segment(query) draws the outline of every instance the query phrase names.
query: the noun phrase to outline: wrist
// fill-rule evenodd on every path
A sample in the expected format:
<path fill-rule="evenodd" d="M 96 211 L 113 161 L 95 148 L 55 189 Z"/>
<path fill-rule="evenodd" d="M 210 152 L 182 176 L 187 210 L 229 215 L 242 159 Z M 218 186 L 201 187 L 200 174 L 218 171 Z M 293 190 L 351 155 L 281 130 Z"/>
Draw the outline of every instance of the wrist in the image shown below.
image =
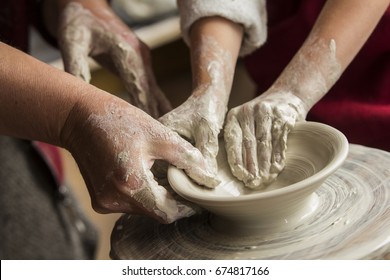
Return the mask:
<path fill-rule="evenodd" d="M 99 114 L 104 111 L 104 105 L 113 101 L 109 100 L 115 98 L 115 97 L 96 88 L 93 88 L 94 91 L 87 89 L 81 93 L 77 100 L 69 111 L 67 117 L 63 123 L 59 136 L 60 146 L 72 152 L 80 141 L 81 138 L 87 138 L 92 137 L 91 130 L 91 126 L 88 120 L 92 114 Z"/>
<path fill-rule="evenodd" d="M 309 110 L 325 95 L 341 75 L 341 67 L 336 58 L 336 46 L 334 40 L 329 41 L 312 36 L 304 43 L 304 44 L 291 61 L 283 71 L 274 84 L 273 87 L 279 90 L 281 89 L 292 93 L 302 100 L 307 110 Z"/>
<path fill-rule="evenodd" d="M 207 17 L 196 21 L 191 28 L 190 34 L 191 52 L 191 60 L 193 76 L 193 83 L 196 89 L 205 85 L 209 85 L 218 89 L 222 92 L 229 94 L 231 89 L 235 67 L 241 45 L 243 34 L 243 29 L 241 25 L 220 17 Z"/>
<path fill-rule="evenodd" d="M 307 114 L 311 107 L 309 107 L 305 101 L 298 95 L 292 91 L 288 89 L 284 89 L 272 87 L 267 92 L 257 98 L 266 99 L 268 99 L 280 104 L 285 104 L 292 108 L 296 111 L 297 115 L 297 120 L 301 121 L 305 120 Z"/>

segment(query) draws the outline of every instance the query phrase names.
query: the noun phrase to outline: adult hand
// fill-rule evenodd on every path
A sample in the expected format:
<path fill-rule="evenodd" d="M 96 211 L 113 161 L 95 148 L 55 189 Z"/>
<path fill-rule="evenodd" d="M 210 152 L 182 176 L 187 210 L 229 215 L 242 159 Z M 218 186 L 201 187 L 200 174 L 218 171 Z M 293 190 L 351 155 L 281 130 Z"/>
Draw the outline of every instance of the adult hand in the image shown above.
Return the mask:
<path fill-rule="evenodd" d="M 88 94 L 85 93 L 83 105 L 77 104 L 72 111 L 64 127 L 62 135 L 64 146 L 71 152 L 77 163 L 88 188 L 92 201 L 93 208 L 98 212 L 105 213 L 112 212 L 135 213 L 141 213 L 149 215 L 164 223 L 168 223 L 193 214 L 194 210 L 188 205 L 175 199 L 167 189 L 157 183 L 151 170 L 155 160 L 164 160 L 181 169 L 199 183 L 204 184 L 203 180 L 207 179 L 211 176 L 207 172 L 206 164 L 200 152 L 176 133 L 167 128 L 147 114 L 116 97 L 108 95 L 98 99 L 100 101 L 91 106 L 88 102 Z"/>
<path fill-rule="evenodd" d="M 65 70 L 74 75 L 88 82 L 90 81 L 90 73 L 88 57 L 92 57 L 98 62 L 120 76 L 129 95 L 130 101 L 133 105 L 147 112 L 152 116 L 156 118 L 167 112 L 171 109 L 170 103 L 158 86 L 152 71 L 149 50 L 147 46 L 137 38 L 135 34 L 117 17 L 108 5 L 106 1 L 93 1 L 79 0 L 66 3 L 61 11 L 60 21 L 58 31 L 58 38 L 64 61 Z"/>
<path fill-rule="evenodd" d="M 229 165 L 234 176 L 243 181 L 246 186 L 250 188 L 254 188 L 263 187 L 271 183 L 284 168 L 287 145 L 287 138 L 289 133 L 297 121 L 303 121 L 307 113 L 304 104 L 301 99 L 289 92 L 285 92 L 271 88 L 269 91 L 250 101 L 229 111 L 224 130 L 224 136 Z"/>

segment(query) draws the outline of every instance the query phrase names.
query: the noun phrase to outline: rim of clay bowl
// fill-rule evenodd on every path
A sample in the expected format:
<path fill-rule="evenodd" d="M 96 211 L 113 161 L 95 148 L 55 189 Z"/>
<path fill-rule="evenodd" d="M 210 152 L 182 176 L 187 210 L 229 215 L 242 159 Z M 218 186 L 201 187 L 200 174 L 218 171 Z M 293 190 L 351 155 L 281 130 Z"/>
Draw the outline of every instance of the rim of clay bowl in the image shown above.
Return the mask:
<path fill-rule="evenodd" d="M 344 134 L 335 128 L 323 123 L 315 122 L 305 121 L 296 123 L 295 128 L 293 129 L 302 130 L 304 127 L 306 131 L 313 132 L 313 128 L 321 128 L 333 136 L 332 138 L 338 139 L 336 149 L 339 153 L 334 153 L 334 157 L 329 163 L 329 164 L 313 175 L 300 181 L 279 189 L 261 192 L 251 193 L 240 196 L 217 196 L 211 195 L 209 196 L 192 192 L 185 186 L 179 186 L 182 184 L 175 185 L 175 172 L 179 172 L 183 174 L 187 180 L 195 186 L 201 188 L 208 188 L 198 184 L 193 180 L 187 176 L 185 172 L 173 166 L 169 166 L 168 173 L 168 179 L 174 191 L 183 197 L 191 201 L 195 202 L 199 201 L 217 203 L 250 201 L 274 197 L 285 194 L 285 195 L 307 187 L 326 178 L 342 165 L 348 154 L 349 144 L 347 139 Z M 318 130 L 314 130 L 315 133 L 318 133 Z M 214 189 L 210 189 L 211 192 Z"/>

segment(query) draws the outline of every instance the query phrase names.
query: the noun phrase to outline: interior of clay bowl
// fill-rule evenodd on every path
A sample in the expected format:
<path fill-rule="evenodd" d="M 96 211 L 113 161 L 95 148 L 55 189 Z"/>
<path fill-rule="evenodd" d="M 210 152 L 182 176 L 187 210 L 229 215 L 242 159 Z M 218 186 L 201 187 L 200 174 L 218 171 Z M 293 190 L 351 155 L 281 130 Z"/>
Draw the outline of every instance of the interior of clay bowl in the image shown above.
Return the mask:
<path fill-rule="evenodd" d="M 227 230 L 227 224 L 234 225 L 234 230 L 248 233 L 253 232 L 263 232 L 288 229 L 300 223 L 307 217 L 314 212 L 318 204 L 318 198 L 315 191 L 323 182 L 329 176 L 342 164 L 348 154 L 348 141 L 341 132 L 327 125 L 313 122 L 303 122 L 297 124 L 289 135 L 287 143 L 286 164 L 284 170 L 280 173 L 275 182 L 265 188 L 259 189 L 251 189 L 247 188 L 231 174 L 223 142 L 220 142 L 219 153 L 217 157 L 218 167 L 218 177 L 221 182 L 214 190 L 198 185 L 182 171 L 170 165 L 168 172 L 168 179 L 173 189 L 184 198 L 199 205 L 214 214 L 213 221 L 215 227 Z"/>

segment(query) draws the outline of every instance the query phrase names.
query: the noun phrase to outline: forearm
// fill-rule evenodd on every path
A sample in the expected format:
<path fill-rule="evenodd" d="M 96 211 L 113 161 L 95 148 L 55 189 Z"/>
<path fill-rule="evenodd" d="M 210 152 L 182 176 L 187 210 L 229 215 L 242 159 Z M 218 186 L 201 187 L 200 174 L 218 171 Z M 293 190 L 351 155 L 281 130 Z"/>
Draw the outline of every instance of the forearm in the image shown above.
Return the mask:
<path fill-rule="evenodd" d="M 0 90 L 0 134 L 8 135 L 21 138 L 38 140 L 62 146 L 61 139 L 61 131 L 74 105 L 80 101 L 84 94 L 97 94 L 99 90 L 70 75 L 43 63 L 5 44 L 0 43 L 0 83 L 2 86 Z"/>
<path fill-rule="evenodd" d="M 389 4 L 389 0 L 366 1 L 364 0 L 329 0 L 325 5 L 312 30 L 305 42 L 289 64 L 282 73 L 275 83 L 273 87 L 283 91 L 291 92 L 304 101 L 307 111 L 326 94 L 354 58 L 372 32 L 378 22 Z"/>
<path fill-rule="evenodd" d="M 191 48 L 191 59 L 193 78 L 193 85 L 194 89 L 201 88 L 210 85 L 217 86 L 220 90 L 213 93 L 221 95 L 217 97 L 227 103 L 231 88 L 233 79 L 236 62 L 238 57 L 242 40 L 243 32 L 242 26 L 225 19 L 218 17 L 204 18 L 196 22 L 192 27 L 190 32 Z M 203 95 L 208 91 L 201 91 Z M 195 89 L 194 94 L 198 93 Z"/>
<path fill-rule="evenodd" d="M 242 26 L 242 37 L 240 49 L 240 56 L 247 55 L 255 50 L 265 42 L 267 33 L 266 18 L 267 20 L 265 0 L 242 0 L 238 1 L 234 0 L 193 0 L 189 1 L 185 0 L 178 0 L 177 3 L 181 21 L 181 31 L 183 39 L 188 45 L 191 45 L 190 31 L 195 24 L 201 20 L 207 18 L 213 18 L 220 17 Z M 225 38 L 229 38 L 226 33 Z"/>
<path fill-rule="evenodd" d="M 337 46 L 336 51 L 336 57 L 341 66 L 341 70 L 345 69 L 353 59 L 369 37 L 389 5 L 390 0 L 375 0 L 371 1 L 359 0 L 328 0 L 323 9 L 311 32 L 311 36 L 315 36 L 327 40 L 335 40 Z"/>

